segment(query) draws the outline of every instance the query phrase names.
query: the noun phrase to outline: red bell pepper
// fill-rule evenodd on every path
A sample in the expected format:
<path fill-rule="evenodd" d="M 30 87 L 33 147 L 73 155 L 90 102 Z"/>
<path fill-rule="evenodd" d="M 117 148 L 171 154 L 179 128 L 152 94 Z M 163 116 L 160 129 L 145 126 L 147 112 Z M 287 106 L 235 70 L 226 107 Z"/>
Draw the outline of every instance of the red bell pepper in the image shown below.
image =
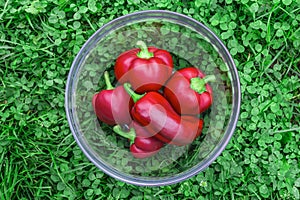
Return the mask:
<path fill-rule="evenodd" d="M 138 41 L 137 44 L 140 48 L 132 49 L 123 53 L 119 55 L 116 61 L 114 69 L 117 80 L 122 84 L 126 82 L 130 83 L 135 91 L 139 93 L 150 91 L 158 90 L 162 87 L 172 74 L 173 66 L 173 62 L 171 54 L 167 50 L 160 49 L 153 47 L 147 47 L 145 43 L 141 41 Z"/>
<path fill-rule="evenodd" d="M 92 101 L 93 106 L 95 113 L 99 120 L 109 125 L 120 124 L 130 124 L 132 120 L 130 114 L 130 110 L 133 105 L 133 101 L 128 94 L 124 89 L 124 87 L 120 85 L 115 88 L 111 85 L 108 72 L 107 71 L 104 73 L 104 77 L 106 85 L 106 89 L 94 94 Z"/>
<path fill-rule="evenodd" d="M 205 76 L 203 72 L 199 69 L 195 67 L 186 67 L 188 68 L 183 68 L 175 72 L 166 84 L 164 90 L 164 94 L 165 98 L 169 101 L 177 113 L 184 115 L 197 115 L 205 111 L 212 105 L 213 99 L 213 93 L 211 88 L 209 84 L 206 84 L 210 81 L 215 81 L 215 76 L 213 75 Z"/>
<path fill-rule="evenodd" d="M 194 139 L 200 135 L 202 130 L 203 124 L 203 120 L 198 118 L 194 116 L 181 116 L 175 111 L 167 100 L 159 93 L 155 91 L 151 91 L 142 95 L 134 92 L 131 88 L 130 83 L 125 83 L 124 86 L 125 90 L 129 93 L 135 103 L 131 110 L 131 114 L 134 120 L 147 129 L 151 133 L 155 135 L 159 139 L 164 142 L 172 144 L 179 146 L 187 145 L 194 141 Z"/>
<path fill-rule="evenodd" d="M 156 154 L 163 147 L 164 143 L 153 136 L 145 129 L 136 123 L 136 122 L 132 121 L 132 123 L 128 132 L 123 131 L 120 125 L 117 125 L 113 127 L 114 132 L 124 137 L 129 139 L 131 145 L 130 146 L 130 150 L 132 154 L 135 158 L 145 158 L 150 157 Z"/>

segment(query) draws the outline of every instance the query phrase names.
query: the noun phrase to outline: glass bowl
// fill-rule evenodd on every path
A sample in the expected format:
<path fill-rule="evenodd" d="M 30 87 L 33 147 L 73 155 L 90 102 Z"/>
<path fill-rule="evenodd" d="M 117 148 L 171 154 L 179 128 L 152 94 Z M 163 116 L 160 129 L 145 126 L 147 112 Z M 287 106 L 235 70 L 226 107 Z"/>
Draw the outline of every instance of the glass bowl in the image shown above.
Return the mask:
<path fill-rule="evenodd" d="M 132 184 L 143 186 L 156 186 L 173 184 L 187 179 L 206 169 L 222 152 L 228 143 L 234 132 L 239 114 L 241 97 L 240 92 L 240 85 L 237 70 L 233 60 L 225 46 L 215 34 L 201 23 L 187 16 L 169 11 L 150 10 L 137 12 L 120 17 L 106 24 L 93 34 L 83 46 L 76 57 L 71 67 L 66 85 L 65 104 L 67 117 L 70 128 L 78 145 L 89 160 L 105 173 L 119 180 Z M 100 122 L 95 115 L 92 104 L 92 98 L 94 94 L 105 88 L 103 73 L 108 70 L 112 75 L 116 59 L 122 52 L 136 47 L 137 40 L 143 40 L 147 45 L 167 50 L 172 54 L 175 70 L 185 67 L 192 66 L 198 67 L 207 75 L 213 74 L 216 78 L 215 82 L 209 83 L 213 90 L 214 103 L 201 117 L 205 120 L 202 135 L 189 145 L 179 147 L 174 145 L 166 145 L 154 156 L 143 159 L 134 158 L 130 152 L 128 140 L 120 137 L 112 131 L 112 127 Z M 111 77 L 114 84 L 117 82 Z"/>

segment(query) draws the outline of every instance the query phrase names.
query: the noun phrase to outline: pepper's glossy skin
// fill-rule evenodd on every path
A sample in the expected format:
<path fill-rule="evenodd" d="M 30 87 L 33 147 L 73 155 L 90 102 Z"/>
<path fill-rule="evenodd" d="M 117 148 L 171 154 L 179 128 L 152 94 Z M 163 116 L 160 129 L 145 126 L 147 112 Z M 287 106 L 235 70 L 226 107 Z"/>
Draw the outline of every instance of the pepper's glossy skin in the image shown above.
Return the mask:
<path fill-rule="evenodd" d="M 155 137 L 164 142 L 170 143 L 179 146 L 187 145 L 194 141 L 194 139 L 200 135 L 202 130 L 203 124 L 203 120 L 193 116 L 181 116 L 177 114 L 170 104 L 162 95 L 157 92 L 148 92 L 135 103 L 131 111 L 131 114 L 134 120 L 144 127 L 150 132 L 156 135 Z"/>
<path fill-rule="evenodd" d="M 114 69 L 117 80 L 121 83 L 129 82 L 132 86 L 135 91 L 139 93 L 143 93 L 149 91 L 159 90 L 171 76 L 173 67 L 173 62 L 172 57 L 170 53 L 164 50 L 153 47 L 148 47 L 147 51 L 153 55 L 152 57 L 143 58 L 138 56 L 141 49 L 137 48 L 127 51 L 123 53 L 117 58 Z"/>
<path fill-rule="evenodd" d="M 132 120 L 131 116 L 130 115 L 130 110 L 133 105 L 133 101 L 132 100 L 126 91 L 125 91 L 123 86 L 118 86 L 114 89 L 103 90 L 93 96 L 92 102 L 94 109 L 95 113 L 99 120 L 109 125 L 122 124 L 130 124 Z"/>
<path fill-rule="evenodd" d="M 130 146 L 130 150 L 133 156 L 137 158 L 145 158 L 150 157 L 154 155 L 163 147 L 164 143 L 150 134 L 147 130 L 133 121 L 131 126 L 135 128 L 134 129 L 136 134 L 135 140 L 134 138 L 134 143 Z"/>
<path fill-rule="evenodd" d="M 211 89 L 210 85 L 206 83 L 203 89 L 206 91 L 199 93 L 191 88 L 191 78 L 204 78 L 205 76 L 203 72 L 197 68 L 193 67 L 186 67 L 188 68 L 183 68 L 175 72 L 165 85 L 164 92 L 165 97 L 171 104 L 176 111 L 178 113 L 182 115 L 197 115 L 205 111 L 212 105 L 213 101 L 212 89 Z"/>
<path fill-rule="evenodd" d="M 130 147 L 130 151 L 135 158 L 145 158 L 150 157 L 156 154 L 163 147 L 165 143 L 161 141 L 155 137 L 151 135 L 148 131 L 138 124 L 135 122 L 133 120 L 130 126 L 130 130 L 127 132 L 123 131 L 121 127 L 118 125 L 113 128 L 114 132 L 124 137 L 129 139 L 131 143 Z"/>

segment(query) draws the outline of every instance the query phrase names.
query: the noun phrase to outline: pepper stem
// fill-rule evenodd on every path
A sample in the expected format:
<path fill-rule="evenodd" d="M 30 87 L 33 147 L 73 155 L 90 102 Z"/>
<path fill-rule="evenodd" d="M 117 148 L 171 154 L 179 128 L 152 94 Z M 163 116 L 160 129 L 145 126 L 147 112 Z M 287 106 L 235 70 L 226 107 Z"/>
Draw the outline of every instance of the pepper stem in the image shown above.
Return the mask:
<path fill-rule="evenodd" d="M 140 48 L 140 50 L 137 54 L 138 57 L 141 58 L 148 59 L 154 56 L 153 52 L 149 52 L 148 49 L 147 44 L 146 46 L 145 42 L 141 41 L 137 41 L 136 45 Z"/>
<path fill-rule="evenodd" d="M 104 77 L 107 91 L 108 90 L 110 90 L 114 89 L 114 88 L 111 83 L 110 80 L 108 71 L 105 71 L 104 73 Z"/>
<path fill-rule="evenodd" d="M 113 127 L 113 131 L 119 135 L 130 140 L 130 144 L 133 144 L 136 137 L 136 134 L 134 128 L 129 128 L 131 129 L 127 132 L 123 131 L 120 125 L 116 125 Z"/>
<path fill-rule="evenodd" d="M 134 92 L 131 88 L 131 84 L 129 83 L 124 83 L 124 88 L 129 95 L 130 95 L 134 102 L 135 103 L 145 95 L 146 94 L 138 94 Z"/>
<path fill-rule="evenodd" d="M 202 78 L 197 77 L 193 78 L 191 78 L 190 88 L 200 94 L 206 91 L 206 87 L 204 86 L 209 82 L 214 82 L 216 79 L 214 75 L 209 75 L 207 76 L 206 76 Z"/>

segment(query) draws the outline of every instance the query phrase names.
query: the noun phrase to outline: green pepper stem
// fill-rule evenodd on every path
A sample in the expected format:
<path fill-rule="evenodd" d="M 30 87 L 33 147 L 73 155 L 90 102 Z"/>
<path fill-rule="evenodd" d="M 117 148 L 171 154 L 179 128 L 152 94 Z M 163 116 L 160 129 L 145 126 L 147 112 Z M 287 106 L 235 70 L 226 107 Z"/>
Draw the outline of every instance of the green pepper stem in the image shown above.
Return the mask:
<path fill-rule="evenodd" d="M 110 90 L 114 89 L 114 88 L 111 83 L 110 81 L 109 74 L 106 70 L 104 73 L 104 77 L 107 91 L 108 90 Z"/>
<path fill-rule="evenodd" d="M 148 59 L 154 56 L 153 52 L 149 52 L 148 49 L 147 44 L 146 46 L 145 42 L 141 41 L 137 41 L 136 45 L 140 48 L 140 50 L 137 54 L 138 57 L 141 58 Z"/>
<path fill-rule="evenodd" d="M 214 82 L 216 79 L 214 75 L 210 75 L 206 76 L 202 78 L 196 77 L 191 79 L 190 88 L 194 90 L 195 91 L 200 94 L 206 91 L 206 89 L 205 85 L 209 82 Z"/>
<path fill-rule="evenodd" d="M 208 75 L 204 77 L 203 76 L 203 80 L 205 81 L 205 83 L 211 82 L 215 82 L 216 81 L 216 77 L 213 75 Z"/>
<path fill-rule="evenodd" d="M 129 95 L 130 95 L 134 102 L 135 103 L 145 95 L 146 94 L 138 94 L 134 92 L 131 88 L 131 84 L 129 83 L 124 83 L 124 88 Z"/>
<path fill-rule="evenodd" d="M 120 125 L 116 125 L 113 127 L 113 131 L 117 134 L 121 136 L 130 140 L 130 144 L 133 144 L 136 137 L 136 134 L 134 128 L 129 128 L 131 129 L 127 132 L 123 131 Z"/>

